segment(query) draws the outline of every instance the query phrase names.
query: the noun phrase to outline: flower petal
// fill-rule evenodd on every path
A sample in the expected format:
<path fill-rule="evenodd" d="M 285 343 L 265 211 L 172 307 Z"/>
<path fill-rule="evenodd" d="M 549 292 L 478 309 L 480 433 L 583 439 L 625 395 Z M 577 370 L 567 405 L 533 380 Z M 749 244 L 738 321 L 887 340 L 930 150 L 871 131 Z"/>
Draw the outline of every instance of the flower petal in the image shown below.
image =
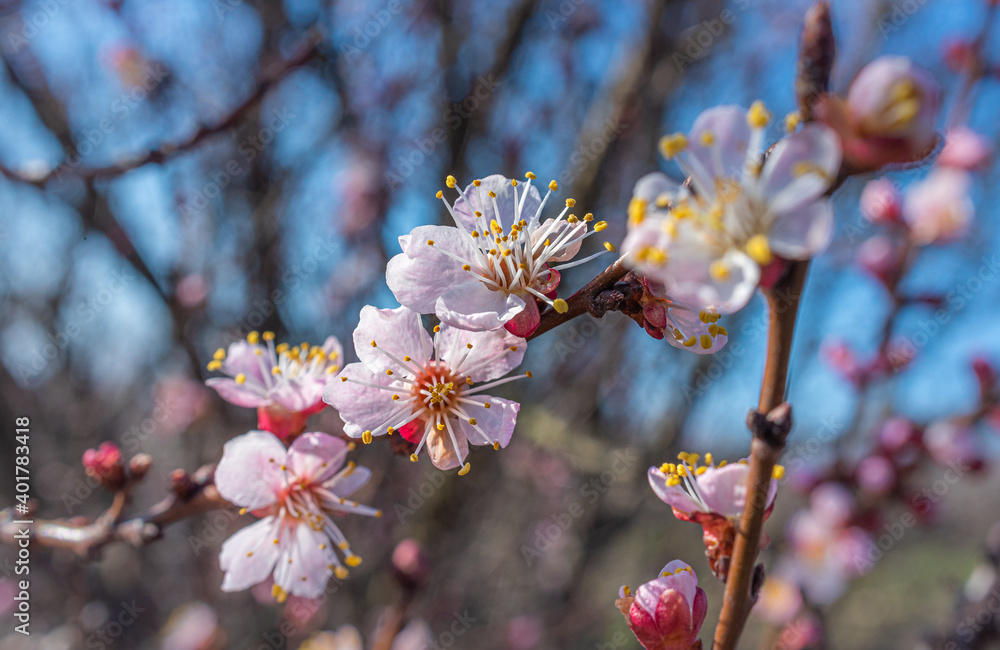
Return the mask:
<path fill-rule="evenodd" d="M 475 280 L 455 286 L 441 296 L 436 303 L 435 312 L 441 321 L 459 329 L 478 331 L 498 329 L 525 309 L 525 300 L 516 295 L 492 290 L 482 281 Z"/>
<path fill-rule="evenodd" d="M 349 496 L 359 489 L 369 481 L 371 476 L 371 470 L 362 466 L 355 466 L 352 470 L 330 480 L 325 483 L 323 487 L 331 491 L 339 497 L 345 497 Z"/>
<path fill-rule="evenodd" d="M 353 334 L 353 339 L 358 357 L 363 364 L 374 373 L 383 373 L 388 368 L 399 370 L 401 366 L 371 344 L 374 340 L 385 351 L 401 360 L 408 355 L 417 366 L 423 366 L 430 358 L 432 349 L 430 336 L 422 325 L 419 314 L 404 307 L 393 309 L 378 309 L 369 305 L 361 310 L 359 323 Z"/>
<path fill-rule="evenodd" d="M 666 287 L 669 294 L 681 302 L 714 309 L 723 314 L 735 312 L 745 306 L 754 293 L 760 277 L 760 267 L 743 252 L 728 248 L 719 258 L 713 258 L 713 250 L 691 246 L 677 246 L 672 249 L 672 255 L 669 266 L 671 272 L 666 279 Z M 717 262 L 728 271 L 724 277 L 713 276 L 711 268 Z"/>
<path fill-rule="evenodd" d="M 258 344 L 251 344 L 243 339 L 229 345 L 225 358 L 222 363 L 221 371 L 233 378 L 240 374 L 244 374 L 248 382 L 262 386 L 267 385 L 263 373 L 269 370 L 266 363 L 261 363 L 261 357 L 267 358 L 268 350 L 265 346 Z M 259 350 L 260 355 L 256 354 Z"/>
<path fill-rule="evenodd" d="M 391 391 L 341 380 L 342 377 L 380 386 L 389 386 L 398 385 L 397 381 L 383 373 L 374 374 L 361 363 L 353 363 L 347 365 L 336 378 L 329 383 L 324 394 L 324 401 L 337 410 L 344 423 L 344 433 L 353 438 L 360 438 L 365 430 L 373 431 L 391 419 L 394 413 L 401 412 L 403 408 L 393 401 Z M 399 396 L 408 396 L 408 391 L 406 387 L 399 385 Z M 400 415 L 401 421 L 406 416 Z"/>
<path fill-rule="evenodd" d="M 665 334 L 665 338 L 672 346 L 697 354 L 712 354 L 723 348 L 728 341 L 728 335 L 718 334 L 714 336 L 710 333 L 712 324 L 702 322 L 698 314 L 684 309 L 672 308 L 668 313 L 673 326 L 679 329 L 684 337 L 677 339 L 669 329 Z M 703 336 L 708 336 L 711 342 L 711 346 L 707 348 L 703 345 Z M 683 344 L 693 336 L 696 340 L 694 345 L 687 346 Z"/>
<path fill-rule="evenodd" d="M 822 252 L 830 242 L 833 233 L 834 217 L 833 207 L 828 200 L 819 199 L 789 212 L 777 215 L 767 235 L 771 250 L 776 254 L 786 259 L 801 260 L 808 259 Z"/>
<path fill-rule="evenodd" d="M 701 113 L 693 125 L 688 140 L 688 152 L 711 178 L 703 178 L 704 174 L 697 174 L 699 181 L 705 184 L 705 188 L 714 190 L 714 178 L 739 179 L 743 177 L 751 135 L 751 131 L 747 121 L 747 110 L 739 106 L 729 105 L 711 108 Z M 705 141 L 712 141 L 706 146 Z"/>
<path fill-rule="evenodd" d="M 219 556 L 220 566 L 225 573 L 221 589 L 228 592 L 246 589 L 267 579 L 274 568 L 278 555 L 278 546 L 273 543 L 274 517 L 267 517 L 238 531 L 223 543 Z"/>
<path fill-rule="evenodd" d="M 309 598 L 315 598 L 322 595 L 333 571 L 335 552 L 326 533 L 314 530 L 308 525 L 300 523 L 290 530 L 281 545 L 284 550 L 277 560 L 274 573 L 275 583 L 289 594 Z"/>
<path fill-rule="evenodd" d="M 215 471 L 215 484 L 221 496 L 236 505 L 253 510 L 275 503 L 284 484 L 280 467 L 285 463 L 286 449 L 279 439 L 270 432 L 260 431 L 250 431 L 227 442 L 224 446 L 223 455 Z"/>
<path fill-rule="evenodd" d="M 744 463 L 733 463 L 721 468 L 711 468 L 696 479 L 703 499 L 711 511 L 726 517 L 739 517 L 742 513 L 745 504 L 749 471 L 749 465 Z M 770 507 L 776 494 L 777 482 L 772 480 L 768 495 L 766 508 Z"/>
<path fill-rule="evenodd" d="M 520 365 L 527 346 L 527 342 L 503 329 L 480 332 L 473 332 L 442 325 L 439 332 L 435 334 L 434 343 L 437 359 L 444 361 L 454 373 L 469 376 L 475 382 L 483 382 L 501 377 Z"/>
<path fill-rule="evenodd" d="M 518 313 L 510 320 L 505 323 L 503 327 L 509 332 L 516 337 L 523 338 L 528 337 L 536 331 L 540 323 L 540 312 L 537 300 L 532 295 L 524 296 L 525 307 L 522 311 Z M 558 275 L 554 270 L 552 273 Z"/>
<path fill-rule="evenodd" d="M 386 269 L 386 283 L 400 304 L 419 313 L 433 313 L 436 300 L 453 285 L 469 280 L 470 274 L 462 268 L 462 262 L 441 251 L 447 251 L 471 262 L 474 258 L 470 237 L 457 228 L 442 226 L 421 226 L 414 229 L 409 236 L 399 237 L 403 252 L 390 259 Z M 427 241 L 433 241 L 435 245 L 428 245 Z"/>
<path fill-rule="evenodd" d="M 467 439 L 460 429 L 456 430 L 452 421 L 453 429 L 458 446 L 457 451 L 451 440 L 447 430 L 440 431 L 432 426 L 425 444 L 428 455 L 436 468 L 443 470 L 447 470 L 462 466 L 469 452 Z"/>
<path fill-rule="evenodd" d="M 686 513 L 694 513 L 702 510 L 680 485 L 673 487 L 666 486 L 667 475 L 660 471 L 659 467 L 650 467 L 647 473 L 648 481 L 654 492 L 662 501 L 671 507 Z"/>
<path fill-rule="evenodd" d="M 229 378 L 216 377 L 206 380 L 206 385 L 216 390 L 224 400 L 236 406 L 247 408 L 253 408 L 270 404 L 272 400 L 267 395 L 263 395 L 246 383 L 240 384 L 233 379 Z"/>
<path fill-rule="evenodd" d="M 298 479 L 305 484 L 320 484 L 335 474 L 343 464 L 347 449 L 347 443 L 339 438 L 320 432 L 309 432 L 301 435 L 293 442 L 288 452 L 286 463 Z"/>
<path fill-rule="evenodd" d="M 476 405 L 463 403 L 462 408 L 470 417 L 476 420 L 475 426 L 463 419 L 458 420 L 458 427 L 472 445 L 484 445 L 498 443 L 503 449 L 507 446 L 512 436 L 520 406 L 519 403 L 510 400 L 481 395 L 475 395 L 466 399 L 477 403 Z M 487 402 L 491 404 L 489 410 L 483 405 Z"/>
<path fill-rule="evenodd" d="M 537 221 L 541 198 L 538 190 L 533 184 L 528 191 L 528 196 L 524 198 L 524 185 L 520 185 L 515 189 L 508 178 L 498 174 L 489 176 L 481 180 L 481 184 L 478 188 L 471 184 L 465 188 L 465 194 L 472 203 L 471 207 L 462 197 L 454 203 L 454 211 L 470 231 L 476 228 L 476 219 L 473 212 L 479 210 L 485 217 L 485 225 L 489 225 L 491 219 L 496 219 L 504 231 L 509 231 L 512 224 L 517 220 L 523 219 L 531 225 Z M 487 194 L 491 191 L 496 194 L 496 206 L 500 209 L 499 217 L 495 211 L 493 201 Z M 524 200 L 523 209 L 517 209 L 514 200 L 516 190 L 518 205 Z"/>
<path fill-rule="evenodd" d="M 809 123 L 798 132 L 778 142 L 764 164 L 759 182 L 763 197 L 768 201 L 770 210 L 774 213 L 786 212 L 819 198 L 836 179 L 840 169 L 841 153 L 839 138 L 831 128 L 817 123 Z"/>

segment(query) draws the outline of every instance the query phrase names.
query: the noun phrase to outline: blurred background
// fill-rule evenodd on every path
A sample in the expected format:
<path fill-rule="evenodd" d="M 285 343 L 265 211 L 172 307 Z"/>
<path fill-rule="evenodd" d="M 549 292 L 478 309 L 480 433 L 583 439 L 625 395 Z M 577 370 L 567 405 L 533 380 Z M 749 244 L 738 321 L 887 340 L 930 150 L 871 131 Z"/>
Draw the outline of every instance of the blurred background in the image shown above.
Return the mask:
<path fill-rule="evenodd" d="M 608 240 L 621 242 L 632 185 L 649 170 L 678 171 L 655 153 L 660 134 L 686 129 L 707 106 L 764 100 L 777 117 L 795 109 L 793 86 L 805 0 L 529 1 L 0 0 L 0 411 L 3 431 L 0 466 L 12 466 L 14 417 L 30 416 L 32 489 L 42 518 L 97 517 L 111 500 L 82 473 L 82 452 L 109 439 L 128 456 L 148 452 L 155 463 L 128 512 L 140 511 L 162 498 L 169 472 L 218 461 L 225 441 L 256 426 L 253 411 L 229 406 L 203 384 L 212 352 L 252 330 L 275 330 L 279 340 L 319 342 L 332 333 L 349 344 L 361 306 L 396 307 L 383 275 L 401 233 L 448 217 L 434 197 L 449 172 L 463 183 L 493 173 L 559 180 L 560 192 L 608 223 Z M 759 300 L 725 320 L 730 346 L 714 357 L 696 357 L 657 341 L 620 314 L 576 320 L 531 342 L 525 364 L 535 379 L 503 386 L 503 394 L 524 402 L 513 442 L 502 454 L 476 447 L 470 475 L 460 478 L 392 454 L 387 441 L 358 449 L 353 458 L 375 474 L 358 499 L 385 510 L 383 519 L 346 518 L 342 528 L 366 562 L 321 602 L 273 603 L 269 587 L 228 595 L 219 590 L 218 547 L 247 520 L 217 512 L 179 522 L 149 547 L 109 546 L 95 563 L 39 547 L 32 555 L 32 637 L 0 631 L 0 648 L 296 648 L 314 633 L 352 624 L 368 640 L 382 609 L 401 598 L 389 559 L 398 541 L 413 537 L 423 546 L 432 572 L 406 613 L 439 648 L 638 648 L 614 604 L 620 584 L 639 586 L 675 557 L 692 563 L 710 597 L 704 638 L 710 638 L 722 592 L 705 563 L 698 526 L 677 521 L 647 486 L 646 469 L 687 450 L 736 459 L 748 453 L 747 411 L 757 403 L 767 319 Z M 866 241 L 889 235 L 858 211 L 863 179 L 852 179 L 837 192 L 836 240 L 810 271 L 789 382 L 796 418 L 785 481 L 768 527 L 773 543 L 762 557 L 788 591 L 770 594 L 768 616 L 755 616 L 741 647 L 911 648 L 930 636 L 955 633 L 955 605 L 1000 512 L 1000 480 L 971 468 L 863 573 L 804 564 L 794 524 L 814 487 L 833 476 L 850 491 L 858 532 L 875 539 L 943 475 L 950 453 L 985 471 L 998 446 L 980 398 L 989 359 L 999 359 L 997 270 L 986 263 L 998 250 L 992 167 L 976 178 L 976 222 L 962 241 L 918 251 L 894 296 L 857 258 Z M 968 125 L 993 140 L 1000 89 L 989 66 L 973 88 L 948 55 L 992 25 L 985 0 L 837 0 L 832 11 L 840 49 L 832 87 L 842 93 L 863 64 L 885 52 L 909 55 L 941 82 L 948 112 L 956 96 L 968 95 Z M 880 446 L 886 418 L 898 414 L 916 432 L 966 415 L 959 449 L 912 461 L 911 471 L 871 485 L 847 480 Z M 804 612 L 823 640 L 782 646 L 775 635 Z M 613 261 L 610 255 L 565 273 L 561 290 L 568 295 Z M 0 577 L 0 613 L 12 622 L 13 576 L 7 563 Z M 308 428 L 339 433 L 340 418 L 328 408 Z M 906 359 L 878 372 L 858 371 L 872 358 Z M 890 175 L 903 185 L 928 173 L 918 168 Z M 13 478 L 4 479 L 4 506 L 13 505 Z"/>

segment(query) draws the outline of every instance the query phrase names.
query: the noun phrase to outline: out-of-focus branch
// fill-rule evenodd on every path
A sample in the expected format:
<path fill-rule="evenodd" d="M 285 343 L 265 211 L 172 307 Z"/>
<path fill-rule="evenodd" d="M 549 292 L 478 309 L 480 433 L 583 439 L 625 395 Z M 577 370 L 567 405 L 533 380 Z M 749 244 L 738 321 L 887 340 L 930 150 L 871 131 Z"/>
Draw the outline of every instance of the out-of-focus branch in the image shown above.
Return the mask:
<path fill-rule="evenodd" d="M 11 507 L 0 511 L 0 542 L 16 545 L 26 537 L 33 543 L 47 547 L 68 549 L 85 559 L 95 559 L 103 547 L 112 542 L 121 541 L 139 547 L 159 539 L 165 526 L 183 519 L 224 507 L 228 504 L 219 494 L 214 484 L 214 463 L 200 467 L 191 477 L 179 470 L 174 473 L 170 494 L 143 514 L 125 519 L 122 512 L 130 499 L 133 482 L 116 491 L 113 503 L 106 512 L 89 524 L 77 524 L 64 520 L 34 520 L 28 525 L 15 523 L 33 516 L 16 514 Z"/>
<path fill-rule="evenodd" d="M 292 71 L 308 62 L 317 55 L 322 36 L 318 29 L 312 29 L 304 36 L 291 55 L 275 68 L 262 75 L 255 91 L 222 119 L 212 124 L 203 125 L 187 138 L 178 142 L 162 144 L 158 148 L 149 150 L 114 164 L 105 166 L 67 165 L 63 164 L 45 172 L 37 173 L 14 170 L 0 164 L 0 173 L 13 180 L 41 187 L 53 179 L 60 180 L 66 177 L 93 180 L 117 176 L 150 163 L 163 163 L 180 153 L 192 149 L 210 137 L 226 131 L 240 123 L 260 102 L 266 94 Z"/>

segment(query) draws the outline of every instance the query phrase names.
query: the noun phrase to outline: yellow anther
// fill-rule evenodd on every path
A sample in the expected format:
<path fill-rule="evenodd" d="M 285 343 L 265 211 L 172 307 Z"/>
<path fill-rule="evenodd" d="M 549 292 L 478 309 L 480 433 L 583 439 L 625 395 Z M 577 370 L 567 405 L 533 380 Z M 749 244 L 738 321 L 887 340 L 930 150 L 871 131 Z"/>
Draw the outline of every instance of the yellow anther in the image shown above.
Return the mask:
<path fill-rule="evenodd" d="M 728 332 L 726 328 L 719 325 L 716 336 L 728 336 Z"/>
<path fill-rule="evenodd" d="M 687 462 L 692 465 L 696 465 L 700 458 L 700 454 L 694 453 L 689 453 L 688 456 Z"/>
<path fill-rule="evenodd" d="M 373 436 L 372 431 L 368 430 L 362 433 L 362 440 L 364 444 L 371 444 L 373 440 Z"/>
<path fill-rule="evenodd" d="M 470 418 L 468 421 L 470 425 L 476 425 L 477 423 L 477 422 L 476 418 Z"/>
<path fill-rule="evenodd" d="M 717 467 L 720 468 L 725 467 L 728 463 L 729 462 L 725 460 L 721 460 L 723 461 L 720 461 Z"/>
<path fill-rule="evenodd" d="M 770 263 L 773 259 L 773 257 L 767 237 L 762 234 L 757 234 L 750 238 L 746 245 L 746 251 L 748 256 L 762 266 Z"/>
<path fill-rule="evenodd" d="M 612 253 L 617 252 L 617 248 L 615 244 L 605 241 L 603 245 L 607 251 L 612 252 Z"/>
<path fill-rule="evenodd" d="M 410 461 L 415 463 L 418 462 L 418 457 L 416 453 L 411 453 L 410 457 Z"/>
<path fill-rule="evenodd" d="M 428 241 L 427 239 L 427 245 L 429 246 L 433 246 L 435 242 L 434 241 L 429 239 Z"/>
<path fill-rule="evenodd" d="M 702 311 L 699 311 L 699 317 L 700 321 L 704 323 L 708 323 L 710 319 L 708 314 L 709 313 L 704 310 L 700 310 Z"/>
<path fill-rule="evenodd" d="M 440 325 L 435 325 L 433 328 L 433 332 L 437 333 L 440 332 Z"/>
<path fill-rule="evenodd" d="M 511 185 L 515 187 L 519 184 L 518 183 L 516 179 L 511 179 Z"/>
<path fill-rule="evenodd" d="M 577 216 L 573 214 L 571 214 L 567 216 L 567 222 L 573 224 L 580 222 Z"/>
<path fill-rule="evenodd" d="M 674 134 L 662 137 L 659 142 L 659 148 L 664 157 L 671 159 L 686 150 L 687 146 L 687 139 L 685 135 L 681 133 Z"/>
<path fill-rule="evenodd" d="M 247 336 L 247 341 L 252 344 L 256 344 L 259 343 L 260 337 L 259 333 L 256 331 L 251 331 Z"/>
<path fill-rule="evenodd" d="M 705 473 L 708 469 L 708 467 L 704 466 L 700 467 L 699 467 L 695 470 L 695 474 L 699 476 Z"/>
<path fill-rule="evenodd" d="M 708 331 L 709 335 L 713 336 L 713 337 L 717 335 L 718 333 L 719 326 L 715 324 L 711 324 L 708 329 Z"/>
<path fill-rule="evenodd" d="M 439 199 L 443 199 L 443 192 L 440 190 L 439 189 L 436 193 L 435 197 Z"/>
<path fill-rule="evenodd" d="M 684 461 L 687 462 L 690 456 L 691 455 L 687 452 L 679 452 L 677 456 L 678 460 Z"/>
<path fill-rule="evenodd" d="M 666 485 L 669 487 L 675 487 L 682 482 L 681 478 L 677 475 L 670 475 L 666 480 Z"/>
<path fill-rule="evenodd" d="M 608 225 L 607 222 L 602 220 L 594 224 L 593 228 L 595 232 L 601 232 L 606 229 Z"/>
<path fill-rule="evenodd" d="M 704 454 L 704 462 L 709 465 L 711 465 L 713 461 L 713 457 L 712 453 L 709 452 Z"/>
<path fill-rule="evenodd" d="M 517 346 L 510 346 L 509 350 L 510 349 L 512 351 L 517 351 Z"/>
<path fill-rule="evenodd" d="M 342 566 L 336 566 L 334 569 L 334 573 L 337 579 L 344 580 L 348 577 L 349 573 L 348 569 Z"/>
<path fill-rule="evenodd" d="M 271 374 L 274 376 L 280 375 L 281 371 L 280 367 L 276 366 L 273 366 L 271 370 Z"/>
<path fill-rule="evenodd" d="M 445 424 L 443 423 L 438 423 L 436 426 L 437 430 L 442 431 L 445 429 Z"/>
<path fill-rule="evenodd" d="M 474 346 L 470 343 L 467 343 L 467 347 L 468 349 L 472 349 L 473 347 Z"/>
<path fill-rule="evenodd" d="M 558 298 L 553 302 L 553 307 L 557 313 L 562 314 L 568 312 L 568 303 L 564 299 Z"/>
<path fill-rule="evenodd" d="M 700 338 L 702 348 L 707 350 L 711 348 L 713 343 L 711 336 L 707 334 L 703 334 Z"/>
<path fill-rule="evenodd" d="M 287 600 L 288 594 L 285 590 L 275 583 L 272 587 L 272 597 L 279 603 L 283 603 Z"/>
<path fill-rule="evenodd" d="M 494 442 L 493 445 L 494 450 L 499 450 L 500 447 L 500 443 L 498 442 Z"/>
<path fill-rule="evenodd" d="M 457 183 L 457 181 L 455 177 L 449 174 L 446 178 L 446 185 L 450 188 L 455 188 Z"/>
<path fill-rule="evenodd" d="M 471 468 L 471 463 L 467 462 L 466 462 L 462 468 L 458 471 L 458 475 L 461 476 L 468 474 Z"/>
<path fill-rule="evenodd" d="M 390 369 L 386 369 L 385 372 L 386 375 L 391 376 L 394 374 L 392 370 Z"/>
<path fill-rule="evenodd" d="M 634 197 L 630 201 L 628 208 L 628 219 L 631 224 L 636 225 L 642 222 L 645 218 L 646 210 L 648 203 L 642 199 Z M 595 231 L 597 227 L 597 224 L 595 224 Z"/>
<path fill-rule="evenodd" d="M 213 360 L 207 364 L 207 369 L 210 371 L 214 371 L 219 370 L 222 366 L 222 362 L 218 360 Z"/>
<path fill-rule="evenodd" d="M 730 275 L 730 268 L 726 262 L 721 259 L 719 259 L 712 262 L 709 269 L 710 275 L 713 279 L 720 282 L 727 280 Z"/>
<path fill-rule="evenodd" d="M 283 343 L 276 346 L 275 350 L 277 354 L 282 354 L 286 352 L 290 347 L 288 343 Z"/>
<path fill-rule="evenodd" d="M 224 349 L 220 348 L 218 349 L 217 349 L 213 355 L 213 359 L 216 360 L 223 360 L 225 357 L 226 353 Z"/>
<path fill-rule="evenodd" d="M 692 347 L 697 343 L 697 339 L 695 336 L 691 336 L 681 344 L 685 347 Z"/>
<path fill-rule="evenodd" d="M 670 470 L 670 465 L 666 463 L 665 463 L 660 466 L 660 471 L 665 474 L 669 474 L 672 473 L 671 468 Z"/>
<path fill-rule="evenodd" d="M 772 471 L 772 477 L 776 480 L 782 480 L 785 475 L 785 470 L 784 466 L 780 465 L 775 465 Z"/>
<path fill-rule="evenodd" d="M 714 133 L 710 131 L 706 130 L 700 136 L 699 140 L 702 145 L 708 147 L 713 145 L 716 141 Z"/>
<path fill-rule="evenodd" d="M 377 347 L 377 344 L 375 340 L 372 340 L 370 344 L 373 348 Z"/>
<path fill-rule="evenodd" d="M 362 558 L 357 555 L 348 555 L 345 559 L 346 564 L 351 567 L 355 567 L 359 566 L 362 562 Z"/>
<path fill-rule="evenodd" d="M 525 173 L 525 177 L 528 179 L 532 180 L 536 179 L 536 175 L 533 172 L 529 171 Z"/>
<path fill-rule="evenodd" d="M 568 207 L 574 207 L 576 204 L 576 200 L 573 198 L 567 198 L 565 201 L 565 205 Z"/>
<path fill-rule="evenodd" d="M 477 179 L 472 181 L 473 186 L 477 187 L 481 186 L 481 180 Z"/>
<path fill-rule="evenodd" d="M 390 426 L 390 427 L 387 428 L 387 434 L 391 436 L 392 435 L 396 432 L 395 431 L 397 430 Z"/>
<path fill-rule="evenodd" d="M 240 508 L 239 513 L 241 515 L 245 515 L 248 511 L 248 509 L 244 507 L 245 508 Z"/>
<path fill-rule="evenodd" d="M 346 383 L 348 380 L 349 379 L 345 376 L 341 376 L 340 378 L 343 383 Z"/>
<path fill-rule="evenodd" d="M 470 271 L 471 270 L 471 266 L 468 264 L 463 264 L 462 269 L 466 271 Z"/>
<path fill-rule="evenodd" d="M 802 121 L 802 115 L 797 111 L 792 111 L 785 116 L 784 123 L 785 129 L 788 134 L 793 134 Z"/>
<path fill-rule="evenodd" d="M 747 115 L 747 123 L 753 128 L 765 128 L 770 122 L 772 115 L 767 109 L 763 102 L 759 100 L 753 103 L 750 108 Z"/>
<path fill-rule="evenodd" d="M 530 371 L 525 371 L 525 374 L 526 378 L 531 378 L 533 377 L 533 373 Z M 488 404 L 485 408 L 489 408 Z"/>
<path fill-rule="evenodd" d="M 244 384 L 246 381 L 246 377 L 244 373 L 240 373 L 235 376 L 235 380 L 237 384 Z"/>

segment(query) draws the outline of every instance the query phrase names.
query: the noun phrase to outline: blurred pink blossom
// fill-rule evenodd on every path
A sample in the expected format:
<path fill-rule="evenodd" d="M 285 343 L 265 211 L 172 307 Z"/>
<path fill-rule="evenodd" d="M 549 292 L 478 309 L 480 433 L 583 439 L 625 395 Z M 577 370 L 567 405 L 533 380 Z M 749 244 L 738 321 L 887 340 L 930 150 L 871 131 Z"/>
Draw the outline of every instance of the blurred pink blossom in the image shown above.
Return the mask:
<path fill-rule="evenodd" d="M 896 184 L 887 178 L 882 178 L 868 182 L 865 186 L 860 197 L 860 209 L 867 220 L 877 223 L 890 223 L 898 221 L 901 216 L 901 197 Z"/>
<path fill-rule="evenodd" d="M 969 195 L 971 179 L 967 172 L 944 168 L 937 168 L 926 178 L 908 187 L 904 201 L 903 218 L 911 230 L 913 241 L 919 245 L 924 245 L 949 241 L 964 235 L 973 217 L 974 207 Z"/>
<path fill-rule="evenodd" d="M 946 142 L 937 160 L 937 165 L 968 171 L 973 171 L 984 168 L 989 162 L 993 153 L 992 144 L 985 137 L 966 127 L 957 127 L 946 133 Z"/>

